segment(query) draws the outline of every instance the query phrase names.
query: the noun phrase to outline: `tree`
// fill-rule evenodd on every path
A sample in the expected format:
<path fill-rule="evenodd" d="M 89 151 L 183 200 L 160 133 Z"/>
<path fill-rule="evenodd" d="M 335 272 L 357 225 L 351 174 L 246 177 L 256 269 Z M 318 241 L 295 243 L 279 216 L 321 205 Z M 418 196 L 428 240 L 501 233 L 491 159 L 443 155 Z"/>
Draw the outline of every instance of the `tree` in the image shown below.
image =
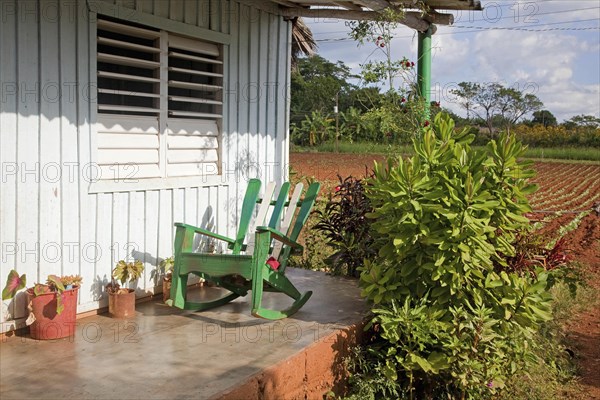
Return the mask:
<path fill-rule="evenodd" d="M 462 82 L 458 84 L 459 88 L 450 91 L 459 98 L 459 104 L 469 112 L 469 110 L 477 117 L 484 121 L 489 131 L 491 137 L 493 137 L 494 129 L 494 125 L 498 125 L 498 120 L 509 130 L 517 121 L 530 112 L 539 110 L 544 105 L 534 94 L 525 94 L 517 89 L 507 88 L 498 83 L 486 83 L 482 84 L 470 82 Z"/>
<path fill-rule="evenodd" d="M 493 119 L 497 112 L 499 107 L 498 100 L 502 86 L 497 83 L 488 83 L 482 85 L 476 84 L 477 91 L 473 97 L 473 111 L 475 115 L 485 121 L 491 137 L 493 137 Z"/>
<path fill-rule="evenodd" d="M 520 91 L 513 88 L 509 88 L 501 87 L 498 92 L 498 107 L 501 115 L 504 120 L 507 131 L 509 132 L 511 127 L 520 119 L 525 115 L 531 112 L 540 110 L 544 104 L 533 94 L 524 94 Z"/>
<path fill-rule="evenodd" d="M 540 124 L 546 128 L 550 126 L 557 126 L 557 120 L 555 116 L 548 110 L 539 110 L 533 112 L 533 117 L 531 121 L 531 125 Z"/>
<path fill-rule="evenodd" d="M 568 129 L 572 129 L 577 127 L 594 128 L 600 128 L 600 119 L 592 115 L 586 115 L 580 114 L 582 115 L 577 115 L 566 121 L 562 124 Z"/>
<path fill-rule="evenodd" d="M 331 113 L 335 104 L 336 93 L 341 103 L 347 100 L 350 92 L 356 87 L 348 82 L 351 78 L 350 69 L 341 62 L 333 63 L 315 54 L 315 56 L 299 59 L 296 69 L 292 72 L 291 87 L 291 122 L 297 124 L 301 123 L 305 116 L 310 115 L 312 111 L 318 111 L 322 113 Z"/>
<path fill-rule="evenodd" d="M 459 105 L 465 109 L 467 114 L 466 118 L 470 120 L 470 113 L 474 106 L 475 101 L 475 97 L 481 87 L 477 83 L 467 82 L 462 82 L 458 84 L 459 89 L 455 89 L 450 91 L 459 98 Z"/>
<path fill-rule="evenodd" d="M 383 53 L 385 59 L 382 61 L 369 61 L 361 66 L 362 70 L 362 77 L 366 84 L 376 84 L 386 80 L 389 87 L 389 92 L 395 90 L 394 78 L 404 75 L 411 69 L 411 65 L 406 58 L 400 60 L 393 57 L 392 52 L 391 42 L 394 32 L 399 26 L 399 22 L 404 16 L 403 12 L 391 8 L 387 8 L 381 12 L 379 19 L 373 20 L 349 21 L 345 23 L 351 30 L 349 34 L 351 38 L 358 42 L 360 47 L 369 42 L 375 45 L 371 55 L 377 52 Z"/>
<path fill-rule="evenodd" d="M 303 55 L 310 57 L 314 55 L 317 49 L 317 45 L 311 30 L 306 24 L 302 18 L 295 18 L 292 22 L 292 47 L 291 60 L 292 68 L 296 67 L 300 56 Z"/>

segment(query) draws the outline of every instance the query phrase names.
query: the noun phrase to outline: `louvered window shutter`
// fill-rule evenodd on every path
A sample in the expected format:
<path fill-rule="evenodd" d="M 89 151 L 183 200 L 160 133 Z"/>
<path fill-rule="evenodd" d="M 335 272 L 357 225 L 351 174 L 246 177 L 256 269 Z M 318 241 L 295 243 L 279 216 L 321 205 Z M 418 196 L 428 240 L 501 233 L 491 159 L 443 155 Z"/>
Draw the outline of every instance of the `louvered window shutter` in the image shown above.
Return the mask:
<path fill-rule="evenodd" d="M 98 112 L 97 149 L 97 161 L 101 169 L 103 179 L 119 179 L 173 177 L 218 174 L 220 124 L 222 116 L 222 59 L 220 46 L 199 40 L 179 36 L 124 22 L 99 18 L 97 28 Z M 160 52 L 168 54 L 168 68 L 160 68 Z M 168 99 L 168 110 L 161 113 L 160 106 L 161 95 Z M 160 40 L 165 34 L 168 40 Z M 168 47 L 160 49 L 161 43 Z M 161 116 L 167 120 L 161 122 Z"/>
<path fill-rule="evenodd" d="M 169 35 L 168 93 L 167 148 L 167 176 L 204 175 L 217 173 L 219 123 L 222 117 L 222 65 L 220 48 L 216 45 L 177 36 Z"/>

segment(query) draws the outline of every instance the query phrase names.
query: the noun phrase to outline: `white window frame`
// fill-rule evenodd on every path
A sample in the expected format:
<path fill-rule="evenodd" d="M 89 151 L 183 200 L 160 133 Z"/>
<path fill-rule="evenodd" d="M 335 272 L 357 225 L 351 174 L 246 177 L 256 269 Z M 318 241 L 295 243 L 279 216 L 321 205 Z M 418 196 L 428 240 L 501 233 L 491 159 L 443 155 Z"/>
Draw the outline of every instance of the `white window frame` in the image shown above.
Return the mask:
<path fill-rule="evenodd" d="M 95 179 L 92 170 L 88 193 L 123 192 L 206 186 L 227 185 L 226 176 L 222 175 L 220 170 L 223 153 L 222 143 L 223 125 L 227 112 L 226 107 L 227 103 L 223 101 L 221 112 L 223 116 L 218 123 L 218 173 L 213 175 L 205 175 L 128 179 Z M 134 23 L 150 26 L 170 34 L 187 37 L 196 40 L 215 43 L 220 46 L 223 64 L 223 72 L 222 85 L 226 88 L 226 48 L 230 42 L 230 35 L 144 13 L 136 12 Z M 91 86 L 97 88 L 96 74 L 97 54 L 97 14 L 115 17 L 130 15 L 130 10 L 120 6 L 102 2 L 97 2 L 90 0 L 90 32 L 90 64 Z M 97 144 L 98 126 L 98 113 L 97 94 L 91 104 L 91 153 L 90 158 L 91 164 L 97 166 L 98 148 Z M 166 132 L 162 131 L 165 119 L 158 121 L 161 127 L 160 140 L 166 140 Z M 161 99 L 161 114 L 166 111 L 168 101 L 165 95 L 163 100 Z M 162 55 L 161 56 L 161 68 L 167 68 Z M 161 87 L 161 96 L 164 92 Z M 125 18 L 122 22 L 128 22 Z"/>

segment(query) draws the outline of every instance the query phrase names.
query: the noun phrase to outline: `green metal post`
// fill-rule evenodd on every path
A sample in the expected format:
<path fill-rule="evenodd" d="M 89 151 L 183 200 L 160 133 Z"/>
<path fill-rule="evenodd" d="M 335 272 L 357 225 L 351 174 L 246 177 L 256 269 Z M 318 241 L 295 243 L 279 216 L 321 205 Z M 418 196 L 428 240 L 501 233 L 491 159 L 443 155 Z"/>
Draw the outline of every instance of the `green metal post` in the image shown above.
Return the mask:
<path fill-rule="evenodd" d="M 425 100 L 425 118 L 427 121 L 430 117 L 431 87 L 431 40 L 433 25 L 430 25 L 427 31 L 418 33 L 418 51 L 417 74 L 418 88 L 420 97 Z"/>

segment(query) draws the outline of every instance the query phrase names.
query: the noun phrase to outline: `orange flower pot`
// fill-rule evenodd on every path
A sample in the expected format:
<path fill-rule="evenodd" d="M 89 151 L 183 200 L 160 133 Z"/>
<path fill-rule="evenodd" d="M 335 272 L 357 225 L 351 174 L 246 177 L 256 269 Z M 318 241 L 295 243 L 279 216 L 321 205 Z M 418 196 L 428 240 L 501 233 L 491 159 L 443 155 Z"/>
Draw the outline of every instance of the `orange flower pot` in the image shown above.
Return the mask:
<path fill-rule="evenodd" d="M 33 288 L 27 289 L 28 299 L 31 305 L 32 311 L 35 317 L 35 321 L 30 326 L 30 333 L 32 338 L 42 340 L 58 339 L 75 335 L 78 294 L 78 287 L 62 292 L 62 303 L 64 307 L 63 311 L 57 315 L 57 296 L 61 295 L 56 292 L 52 292 L 35 295 L 33 292 Z"/>

